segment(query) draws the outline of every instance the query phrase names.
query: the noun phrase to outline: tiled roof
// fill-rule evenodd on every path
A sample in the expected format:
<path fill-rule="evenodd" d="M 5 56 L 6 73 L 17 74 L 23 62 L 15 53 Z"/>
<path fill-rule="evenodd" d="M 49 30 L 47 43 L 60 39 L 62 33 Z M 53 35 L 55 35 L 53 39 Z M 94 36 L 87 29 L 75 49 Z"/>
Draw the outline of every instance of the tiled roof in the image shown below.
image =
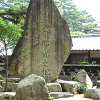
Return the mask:
<path fill-rule="evenodd" d="M 74 35 L 70 36 L 72 37 L 73 46 L 71 50 L 100 50 L 100 34 L 90 34 L 86 35 Z"/>
<path fill-rule="evenodd" d="M 70 36 L 72 37 L 73 46 L 71 50 L 100 50 L 100 34 L 90 34 L 86 35 L 74 35 Z M 0 51 L 3 51 L 1 52 L 0 53 L 0 55 L 5 55 L 5 52 L 3 48 L 2 50 L 3 46 L 3 45 L 0 41 Z M 12 48 L 8 48 L 8 52 L 7 50 L 8 55 L 11 55 L 13 50 Z"/>

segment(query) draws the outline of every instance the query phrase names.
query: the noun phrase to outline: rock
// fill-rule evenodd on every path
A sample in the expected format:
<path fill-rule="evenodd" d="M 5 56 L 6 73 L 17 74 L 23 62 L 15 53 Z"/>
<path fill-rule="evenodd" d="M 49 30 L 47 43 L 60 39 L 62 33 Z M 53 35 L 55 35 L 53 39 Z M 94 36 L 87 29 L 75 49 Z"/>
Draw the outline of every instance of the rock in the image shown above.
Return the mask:
<path fill-rule="evenodd" d="M 1 67 L 0 68 L 0 74 L 2 74 L 6 73 L 6 69 L 3 67 L 5 66 Z"/>
<path fill-rule="evenodd" d="M 33 74 L 31 75 L 30 75 L 25 78 L 19 82 L 18 87 L 17 89 L 15 98 L 17 98 L 14 100 L 43 100 L 49 97 L 49 94 L 46 83 L 45 82 L 44 78 L 40 77 L 41 76 L 37 76 Z"/>
<path fill-rule="evenodd" d="M 8 82 L 7 87 L 7 91 L 10 92 L 16 92 L 16 91 L 18 84 L 19 83 L 14 83 Z M 3 82 L 2 85 L 4 88 L 6 86 L 6 82 Z"/>
<path fill-rule="evenodd" d="M 54 97 L 54 99 L 61 98 L 65 98 L 74 96 L 74 95 L 68 92 L 51 92 L 49 93 L 51 97 Z"/>
<path fill-rule="evenodd" d="M 99 88 L 100 88 L 100 81 L 97 81 L 96 87 Z"/>
<path fill-rule="evenodd" d="M 93 89 L 97 89 L 97 86 L 94 86 Z"/>
<path fill-rule="evenodd" d="M 0 76 L 0 80 L 4 80 L 4 78 L 1 74 Z"/>
<path fill-rule="evenodd" d="M 0 84 L 2 87 L 3 82 L 6 82 L 4 80 L 0 80 Z"/>
<path fill-rule="evenodd" d="M 18 82 L 22 79 L 18 78 L 8 78 L 8 82 L 16 83 L 20 83 Z"/>
<path fill-rule="evenodd" d="M 51 92 L 62 92 L 62 89 L 60 84 L 58 83 L 47 83 L 48 91 Z"/>
<path fill-rule="evenodd" d="M 31 0 L 29 5 L 26 17 L 25 31 L 23 32 L 22 36 L 19 40 L 17 44 L 9 61 L 9 70 L 13 73 L 17 74 L 21 76 L 21 78 L 24 78 L 31 74 L 36 74 L 34 75 L 42 76 L 46 81 L 47 82 L 55 82 L 58 77 L 61 71 L 62 67 L 64 63 L 67 59 L 70 53 L 72 45 L 72 42 L 68 25 L 66 21 L 60 14 L 53 0 Z"/>
<path fill-rule="evenodd" d="M 92 88 L 93 86 L 93 84 L 90 78 L 84 69 L 82 70 L 76 74 L 74 81 L 77 81 L 81 83 L 82 84 L 83 84 L 88 88 Z"/>
<path fill-rule="evenodd" d="M 58 83 L 60 83 L 63 91 L 68 92 L 75 94 L 77 94 L 77 90 L 78 86 L 82 85 L 78 82 L 72 81 L 67 81 L 59 80 Z"/>
<path fill-rule="evenodd" d="M 100 89 L 96 89 L 90 88 L 92 89 L 87 89 L 84 93 L 84 97 L 88 98 L 92 98 L 94 100 L 100 100 Z"/>
<path fill-rule="evenodd" d="M 14 92 L 0 92 L 0 100 L 14 100 L 14 98 L 16 93 Z"/>
<path fill-rule="evenodd" d="M 4 92 L 4 87 L 0 86 L 0 92 Z"/>
<path fill-rule="evenodd" d="M 65 75 L 65 73 L 64 69 L 61 69 L 61 71 L 60 75 Z"/>

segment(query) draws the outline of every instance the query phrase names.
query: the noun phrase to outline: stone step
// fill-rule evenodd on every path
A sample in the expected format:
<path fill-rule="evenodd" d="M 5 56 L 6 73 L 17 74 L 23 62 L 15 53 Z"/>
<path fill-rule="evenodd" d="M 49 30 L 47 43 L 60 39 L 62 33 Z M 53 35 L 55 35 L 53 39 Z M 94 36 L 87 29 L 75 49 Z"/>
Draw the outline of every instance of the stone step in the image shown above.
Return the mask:
<path fill-rule="evenodd" d="M 14 83 L 8 82 L 7 87 L 7 91 L 12 92 L 16 92 L 16 91 L 18 84 L 19 83 Z M 2 85 L 2 87 L 5 87 L 6 86 L 6 82 L 3 82 Z"/>
<path fill-rule="evenodd" d="M 60 85 L 61 83 L 62 90 L 65 92 L 69 92 L 74 94 L 78 94 L 77 91 L 78 86 L 82 85 L 78 82 L 76 81 L 66 81 L 58 79 L 57 81 Z"/>
<path fill-rule="evenodd" d="M 8 80 L 7 80 L 8 82 L 12 82 L 12 83 L 19 83 L 21 80 L 20 78 L 8 78 Z M 6 81 L 6 80 L 5 80 Z"/>
<path fill-rule="evenodd" d="M 54 97 L 54 99 L 62 98 L 73 97 L 74 95 L 69 92 L 51 92 L 49 93 L 51 97 Z"/>
<path fill-rule="evenodd" d="M 0 100 L 14 100 L 14 98 L 16 94 L 15 92 L 0 92 Z"/>
<path fill-rule="evenodd" d="M 62 88 L 60 84 L 58 83 L 47 83 L 48 91 L 51 92 L 62 92 Z"/>

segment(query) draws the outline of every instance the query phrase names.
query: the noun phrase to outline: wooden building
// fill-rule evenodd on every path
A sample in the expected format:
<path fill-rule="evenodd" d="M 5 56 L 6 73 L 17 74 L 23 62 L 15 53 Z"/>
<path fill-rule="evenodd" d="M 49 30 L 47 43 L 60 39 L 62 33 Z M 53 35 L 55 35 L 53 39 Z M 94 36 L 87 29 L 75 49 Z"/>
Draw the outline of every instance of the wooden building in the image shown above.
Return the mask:
<path fill-rule="evenodd" d="M 96 61 L 97 64 L 100 64 L 100 34 L 89 34 L 87 35 L 74 35 L 70 36 L 72 37 L 73 46 L 71 50 L 71 52 L 69 56 L 69 58 L 68 58 L 66 63 L 69 64 L 83 64 L 81 63 L 86 61 L 90 63 L 91 65 L 92 61 Z"/>

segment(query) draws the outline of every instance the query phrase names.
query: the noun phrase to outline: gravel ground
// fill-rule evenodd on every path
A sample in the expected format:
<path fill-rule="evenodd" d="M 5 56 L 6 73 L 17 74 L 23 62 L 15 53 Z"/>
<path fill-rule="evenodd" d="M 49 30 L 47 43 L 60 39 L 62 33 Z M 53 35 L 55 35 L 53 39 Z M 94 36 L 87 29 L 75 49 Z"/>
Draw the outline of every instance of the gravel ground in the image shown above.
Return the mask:
<path fill-rule="evenodd" d="M 92 100 L 94 99 L 84 98 L 84 94 L 76 94 L 78 95 L 74 95 L 74 97 L 67 98 L 63 98 L 55 99 L 53 100 Z"/>
<path fill-rule="evenodd" d="M 56 100 L 92 100 L 94 99 L 82 98 L 61 98 L 57 99 L 53 99 Z"/>

